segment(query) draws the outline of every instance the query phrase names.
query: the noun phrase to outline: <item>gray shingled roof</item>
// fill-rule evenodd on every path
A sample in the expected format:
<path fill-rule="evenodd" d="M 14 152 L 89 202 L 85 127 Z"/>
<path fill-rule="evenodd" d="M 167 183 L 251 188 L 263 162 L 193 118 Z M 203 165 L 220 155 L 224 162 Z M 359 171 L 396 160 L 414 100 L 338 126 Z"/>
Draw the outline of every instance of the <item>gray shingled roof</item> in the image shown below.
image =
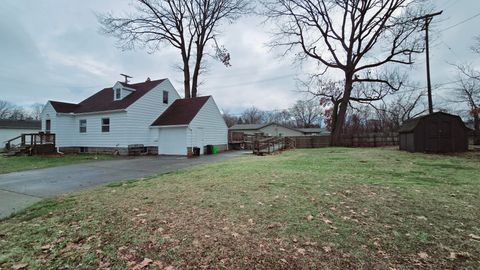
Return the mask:
<path fill-rule="evenodd" d="M 257 130 L 269 125 L 270 125 L 270 123 L 268 124 L 236 124 L 228 129 L 232 130 Z"/>
<path fill-rule="evenodd" d="M 0 128 L 7 129 L 36 129 L 40 130 L 41 128 L 41 121 L 39 120 L 14 120 L 0 119 Z"/>
<path fill-rule="evenodd" d="M 330 133 L 329 131 L 323 128 L 297 128 L 297 130 L 298 130 L 305 133 Z"/>

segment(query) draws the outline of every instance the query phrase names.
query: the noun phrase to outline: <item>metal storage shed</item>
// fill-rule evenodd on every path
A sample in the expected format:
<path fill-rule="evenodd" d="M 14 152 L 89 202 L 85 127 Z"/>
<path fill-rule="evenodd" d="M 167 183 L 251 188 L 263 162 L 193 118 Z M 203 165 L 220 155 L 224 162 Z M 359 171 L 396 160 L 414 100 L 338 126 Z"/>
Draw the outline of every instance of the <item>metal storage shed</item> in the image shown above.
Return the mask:
<path fill-rule="evenodd" d="M 469 130 L 465 125 L 461 118 L 458 116 L 442 112 L 437 112 L 432 114 L 427 115 L 411 119 L 404 122 L 399 131 L 400 141 L 400 150 L 405 150 L 411 152 L 426 152 L 437 153 L 460 152 L 468 151 L 468 134 Z"/>

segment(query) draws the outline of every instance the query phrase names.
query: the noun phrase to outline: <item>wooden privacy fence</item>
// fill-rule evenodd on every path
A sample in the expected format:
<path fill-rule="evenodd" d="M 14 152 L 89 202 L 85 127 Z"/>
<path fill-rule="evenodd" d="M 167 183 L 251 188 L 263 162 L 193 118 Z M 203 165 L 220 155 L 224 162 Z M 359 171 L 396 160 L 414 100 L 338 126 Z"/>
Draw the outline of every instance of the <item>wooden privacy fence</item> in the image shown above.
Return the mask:
<path fill-rule="evenodd" d="M 389 133 L 375 133 L 357 134 L 343 137 L 343 146 L 350 147 L 375 147 L 390 146 L 394 146 L 399 145 L 399 137 L 398 133 L 391 132 Z"/>
<path fill-rule="evenodd" d="M 371 147 L 394 146 L 399 145 L 399 138 L 398 133 L 367 133 L 365 134 L 358 134 L 346 136 L 343 137 L 343 146 L 350 147 Z M 289 137 L 295 140 L 296 148 L 315 148 L 328 147 L 330 144 L 330 135 L 324 135 L 322 136 L 303 136 Z"/>
<path fill-rule="evenodd" d="M 295 141 L 295 147 L 298 148 L 315 148 L 328 147 L 330 144 L 330 137 L 331 136 L 328 135 L 324 136 L 301 136 L 289 137 Z"/>

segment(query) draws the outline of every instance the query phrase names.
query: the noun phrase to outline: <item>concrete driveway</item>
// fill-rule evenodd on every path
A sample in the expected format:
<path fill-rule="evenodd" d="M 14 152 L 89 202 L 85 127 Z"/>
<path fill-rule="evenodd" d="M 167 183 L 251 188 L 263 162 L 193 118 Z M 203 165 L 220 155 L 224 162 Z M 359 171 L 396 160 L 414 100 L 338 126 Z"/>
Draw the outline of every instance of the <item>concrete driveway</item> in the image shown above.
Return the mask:
<path fill-rule="evenodd" d="M 63 193 L 70 192 L 111 182 L 128 180 L 175 171 L 196 165 L 209 163 L 229 159 L 250 153 L 251 152 L 231 151 L 216 155 L 202 156 L 197 158 L 189 159 L 185 157 L 163 156 L 127 158 L 118 160 L 100 161 L 42 169 L 11 173 L 7 174 L 0 174 L 0 218 L 4 218 L 15 212 L 23 209 L 44 198 L 52 197 Z"/>

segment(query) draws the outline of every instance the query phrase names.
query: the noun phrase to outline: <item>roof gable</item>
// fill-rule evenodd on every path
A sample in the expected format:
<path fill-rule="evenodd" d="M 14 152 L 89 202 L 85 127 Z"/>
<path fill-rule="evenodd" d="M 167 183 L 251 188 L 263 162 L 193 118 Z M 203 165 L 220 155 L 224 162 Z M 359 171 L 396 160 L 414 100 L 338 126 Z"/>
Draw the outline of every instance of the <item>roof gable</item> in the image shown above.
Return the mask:
<path fill-rule="evenodd" d="M 208 100 L 211 96 L 203 96 L 205 97 L 200 97 L 185 99 L 178 99 L 173 102 L 150 126 L 159 126 L 188 125 L 193 120 L 200 110 Z"/>
<path fill-rule="evenodd" d="M 398 131 L 400 133 L 405 133 L 412 132 L 422 120 L 437 116 L 442 115 L 452 118 L 454 118 L 461 122 L 465 128 L 467 128 L 465 124 L 461 118 L 457 115 L 454 115 L 443 112 L 436 112 L 434 113 L 425 115 L 414 118 L 404 121 L 402 125 Z"/>
<path fill-rule="evenodd" d="M 143 82 L 142 83 L 130 84 L 121 83 L 121 85 L 135 90 L 132 93 L 120 100 L 114 100 L 114 92 L 113 87 L 109 88 L 105 88 L 84 100 L 78 104 L 74 104 L 54 101 L 50 101 L 55 110 L 62 113 L 83 113 L 107 111 L 126 109 L 151 90 L 167 79 L 162 79 L 160 80 L 155 80 Z"/>

